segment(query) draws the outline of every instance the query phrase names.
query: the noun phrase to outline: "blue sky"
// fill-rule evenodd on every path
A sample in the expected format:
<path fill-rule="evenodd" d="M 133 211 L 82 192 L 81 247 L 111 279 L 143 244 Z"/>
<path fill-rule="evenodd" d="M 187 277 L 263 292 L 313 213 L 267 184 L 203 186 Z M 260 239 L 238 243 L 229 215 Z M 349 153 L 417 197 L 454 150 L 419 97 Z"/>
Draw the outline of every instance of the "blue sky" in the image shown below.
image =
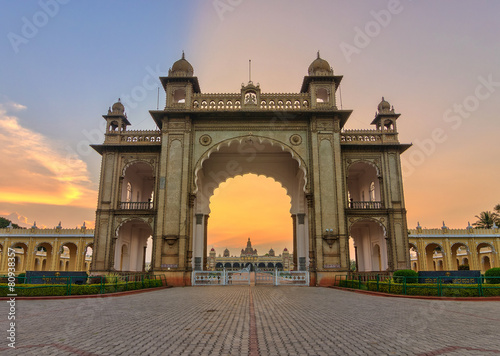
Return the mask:
<path fill-rule="evenodd" d="M 264 92 L 297 92 L 308 67 L 319 49 L 338 74 L 344 75 L 342 86 L 343 108 L 354 110 L 348 128 L 368 128 L 377 105 L 383 94 L 401 115 L 398 125 L 401 141 L 416 144 L 407 154 L 405 185 L 409 224 L 435 227 L 444 219 L 449 226 L 464 227 L 478 213 L 500 202 L 498 147 L 500 87 L 494 86 L 486 99 L 478 99 L 477 107 L 459 119 L 444 120 L 447 111 L 468 101 L 482 81 L 500 82 L 499 3 L 490 1 L 459 1 L 447 2 L 425 1 L 277 1 L 223 0 L 217 1 L 1 1 L 0 6 L 0 116 L 6 123 L 2 132 L 3 149 L 0 153 L 0 189 L 0 214 L 32 223 L 35 219 L 46 226 L 55 226 L 61 219 L 65 227 L 94 219 L 101 156 L 87 148 L 87 143 L 102 142 L 102 116 L 118 97 L 128 98 L 127 113 L 133 129 L 154 129 L 148 110 L 156 108 L 157 73 L 165 72 L 184 50 L 200 81 L 202 91 L 235 92 L 247 78 L 247 60 L 252 58 L 254 82 L 260 82 Z M 373 36 L 366 34 L 371 24 L 392 7 L 396 9 Z M 368 38 L 365 45 L 349 56 L 345 53 L 346 46 L 353 46 L 360 30 Z M 43 22 L 29 39 L 23 35 L 24 18 L 30 23 Z M 426 147 L 436 128 L 447 138 Z M 23 36 L 26 43 L 11 45 L 12 34 Z M 45 199 L 30 199 L 42 191 L 48 192 Z M 71 176 L 71 184 L 60 177 Z M 17 189 L 27 194 L 12 195 Z M 77 198 L 74 191 L 84 192 Z"/>

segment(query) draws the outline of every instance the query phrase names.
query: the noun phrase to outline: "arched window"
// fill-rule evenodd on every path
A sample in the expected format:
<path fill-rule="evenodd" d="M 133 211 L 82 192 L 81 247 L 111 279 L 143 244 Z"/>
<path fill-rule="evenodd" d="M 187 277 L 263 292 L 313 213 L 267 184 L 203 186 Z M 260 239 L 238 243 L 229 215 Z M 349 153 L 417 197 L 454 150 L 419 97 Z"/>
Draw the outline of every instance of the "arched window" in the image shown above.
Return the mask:
<path fill-rule="evenodd" d="M 132 187 L 130 182 L 128 182 L 127 185 L 127 189 L 126 202 L 131 202 L 132 196 Z"/>
<path fill-rule="evenodd" d="M 323 88 L 319 88 L 316 92 L 316 101 L 319 103 L 325 103 L 329 101 L 329 94 L 327 89 Z"/>
<path fill-rule="evenodd" d="M 185 103 L 186 95 L 186 93 L 184 89 L 178 89 L 174 91 L 173 100 L 174 98 L 174 103 Z"/>

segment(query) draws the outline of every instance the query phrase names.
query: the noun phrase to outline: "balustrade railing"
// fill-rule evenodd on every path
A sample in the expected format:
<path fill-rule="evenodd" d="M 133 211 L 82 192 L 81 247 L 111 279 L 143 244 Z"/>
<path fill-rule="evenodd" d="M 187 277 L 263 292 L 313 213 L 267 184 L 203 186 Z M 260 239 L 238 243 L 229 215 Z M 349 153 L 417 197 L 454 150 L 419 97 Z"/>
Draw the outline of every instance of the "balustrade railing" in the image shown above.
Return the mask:
<path fill-rule="evenodd" d="M 226 111 L 239 110 L 243 107 L 246 109 L 273 110 L 271 111 L 282 110 L 304 110 L 310 108 L 310 94 L 260 94 L 260 102 L 257 102 L 255 98 L 248 101 L 239 94 L 196 94 L 193 96 L 192 107 L 193 110 L 199 110 L 218 111 L 222 110 Z"/>
<path fill-rule="evenodd" d="M 153 209 L 153 202 L 120 202 L 120 209 L 125 210 L 148 210 Z"/>
<path fill-rule="evenodd" d="M 350 201 L 349 204 L 349 208 L 354 209 L 382 209 L 384 204 L 380 201 Z"/>

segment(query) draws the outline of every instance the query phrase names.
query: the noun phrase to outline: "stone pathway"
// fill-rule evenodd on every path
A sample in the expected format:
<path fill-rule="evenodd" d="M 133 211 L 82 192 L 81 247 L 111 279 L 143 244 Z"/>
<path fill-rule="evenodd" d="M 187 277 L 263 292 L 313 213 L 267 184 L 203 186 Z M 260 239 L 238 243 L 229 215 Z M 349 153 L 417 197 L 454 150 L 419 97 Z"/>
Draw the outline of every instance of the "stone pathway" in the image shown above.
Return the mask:
<path fill-rule="evenodd" d="M 109 298 L 63 300 L 17 301 L 17 332 L 16 349 L 7 348 L 7 302 L 0 306 L 0 327 L 4 334 L 0 348 L 1 355 L 206 355 L 434 355 L 459 356 L 500 355 L 500 302 L 460 302 L 379 297 L 326 288 L 255 286 L 205 286 L 167 289 L 141 294 Z"/>

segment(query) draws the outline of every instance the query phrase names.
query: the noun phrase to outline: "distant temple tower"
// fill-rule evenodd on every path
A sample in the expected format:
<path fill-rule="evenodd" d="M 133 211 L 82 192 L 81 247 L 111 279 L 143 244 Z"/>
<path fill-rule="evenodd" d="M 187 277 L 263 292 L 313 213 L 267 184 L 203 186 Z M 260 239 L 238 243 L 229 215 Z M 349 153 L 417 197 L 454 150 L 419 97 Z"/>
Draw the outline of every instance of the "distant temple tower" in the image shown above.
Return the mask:
<path fill-rule="evenodd" d="M 396 122 L 400 116 L 385 99 L 381 101 L 373 121 L 374 129 L 344 130 L 345 125 L 352 111 L 339 108 L 335 95 L 343 77 L 335 74 L 329 63 L 318 56 L 310 65 L 299 91 L 294 93 L 264 93 L 258 83 L 249 82 L 230 94 L 202 93 L 192 66 L 184 56 L 173 64 L 168 76 L 160 78 L 166 97 L 164 109 L 149 111 L 158 130 L 144 131 L 128 131 L 130 123 L 120 102 L 115 103 L 104 117 L 107 127 L 103 144 L 92 146 L 102 157 L 92 268 L 93 273 L 141 272 L 145 265 L 145 253 L 148 237 L 152 240 L 151 272 L 165 274 L 172 285 L 190 285 L 192 271 L 208 268 L 207 234 L 210 212 L 210 198 L 221 183 L 232 177 L 249 173 L 263 174 L 280 182 L 290 195 L 293 226 L 293 244 L 290 264 L 294 269 L 310 271 L 311 285 L 330 285 L 337 274 L 345 274 L 350 268 L 349 238 L 353 238 L 358 269 L 365 272 L 390 271 L 409 267 L 409 250 L 400 156 L 411 145 L 399 143 Z M 250 262 L 257 254 L 249 242 L 243 254 Z"/>

